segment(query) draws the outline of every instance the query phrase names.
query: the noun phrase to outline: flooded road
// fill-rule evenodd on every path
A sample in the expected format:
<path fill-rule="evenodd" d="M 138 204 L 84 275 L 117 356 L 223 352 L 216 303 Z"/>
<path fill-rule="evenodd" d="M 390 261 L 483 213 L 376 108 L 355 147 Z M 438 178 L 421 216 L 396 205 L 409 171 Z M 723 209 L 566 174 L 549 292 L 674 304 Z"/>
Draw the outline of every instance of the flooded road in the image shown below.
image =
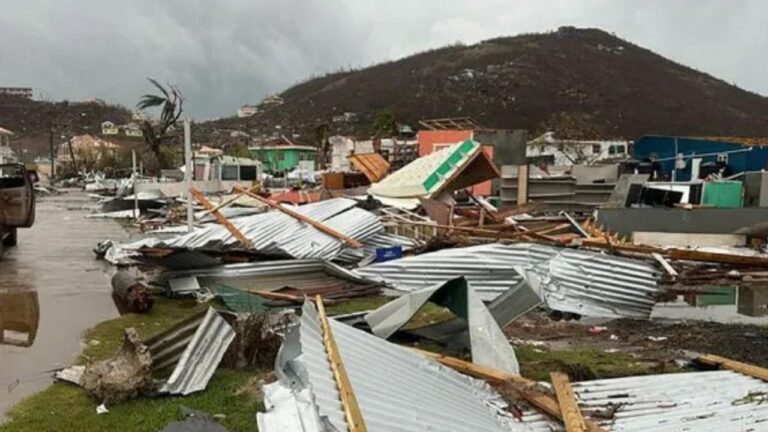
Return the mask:
<path fill-rule="evenodd" d="M 70 364 L 81 350 L 81 336 L 84 331 L 101 321 L 118 316 L 110 294 L 110 278 L 114 269 L 103 261 L 97 261 L 92 251 L 97 242 L 109 238 L 118 240 L 128 238 L 128 233 L 113 220 L 91 219 L 83 218 L 93 203 L 83 192 L 73 191 L 62 195 L 44 198 L 38 201 L 36 223 L 31 229 L 18 230 L 19 246 L 8 250 L 0 264 L 0 421 L 10 407 L 24 397 L 44 388 L 52 382 L 50 370 Z"/>

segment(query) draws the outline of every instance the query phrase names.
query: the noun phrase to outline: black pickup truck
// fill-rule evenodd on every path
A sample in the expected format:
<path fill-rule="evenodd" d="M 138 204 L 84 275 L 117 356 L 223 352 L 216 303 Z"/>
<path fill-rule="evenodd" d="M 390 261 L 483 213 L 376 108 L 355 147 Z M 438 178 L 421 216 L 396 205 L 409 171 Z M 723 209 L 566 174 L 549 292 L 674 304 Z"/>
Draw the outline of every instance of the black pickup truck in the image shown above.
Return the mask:
<path fill-rule="evenodd" d="M 17 228 L 31 228 L 35 219 L 35 203 L 34 184 L 37 180 L 37 173 L 26 169 L 22 164 L 10 163 L 12 164 L 0 164 L 0 240 L 0 257 L 2 257 L 3 249 L 17 244 Z"/>

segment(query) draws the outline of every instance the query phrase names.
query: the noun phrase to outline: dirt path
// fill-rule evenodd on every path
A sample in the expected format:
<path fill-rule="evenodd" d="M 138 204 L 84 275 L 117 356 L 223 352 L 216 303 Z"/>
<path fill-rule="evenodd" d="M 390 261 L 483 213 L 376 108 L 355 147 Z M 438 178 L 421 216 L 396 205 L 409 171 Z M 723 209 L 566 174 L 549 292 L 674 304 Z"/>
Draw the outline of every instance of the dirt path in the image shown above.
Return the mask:
<path fill-rule="evenodd" d="M 0 420 L 10 407 L 24 397 L 49 385 L 51 381 L 49 370 L 69 364 L 81 350 L 81 335 L 83 331 L 101 321 L 118 316 L 110 295 L 110 277 L 113 269 L 101 261 L 96 261 L 92 249 L 96 243 L 106 238 L 123 239 L 128 235 L 115 221 L 83 218 L 92 202 L 84 193 L 76 191 L 57 196 L 45 198 L 38 202 L 36 223 L 31 229 L 19 230 L 19 246 L 8 251 L 0 265 L 0 321 L 16 330 L 5 330 L 5 340 L 0 343 Z"/>

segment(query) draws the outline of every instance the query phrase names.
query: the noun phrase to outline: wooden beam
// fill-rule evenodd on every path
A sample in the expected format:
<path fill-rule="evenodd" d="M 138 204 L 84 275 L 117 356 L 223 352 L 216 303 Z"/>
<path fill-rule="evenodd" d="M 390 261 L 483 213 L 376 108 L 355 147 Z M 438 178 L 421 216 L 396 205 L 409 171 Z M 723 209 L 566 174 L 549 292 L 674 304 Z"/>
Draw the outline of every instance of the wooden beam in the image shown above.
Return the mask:
<path fill-rule="evenodd" d="M 260 290 L 247 290 L 247 291 L 265 298 L 276 300 L 280 300 L 287 301 L 294 303 L 302 303 L 306 300 L 305 296 L 302 296 L 291 294 L 275 292 Z M 327 299 L 323 299 L 324 304 L 329 306 L 337 304 L 337 302 L 333 300 Z"/>
<path fill-rule="evenodd" d="M 587 432 L 587 427 L 585 421 L 578 405 L 578 402 L 572 389 L 568 376 L 560 372 L 551 372 L 550 375 L 552 383 L 559 405 L 567 432 Z"/>
<path fill-rule="evenodd" d="M 332 333 L 325 311 L 322 298 L 318 294 L 316 301 L 319 314 L 325 348 L 341 398 L 347 424 L 350 432 L 366 432 L 367 430 L 362 414 L 345 369 L 337 346 Z"/>
<path fill-rule="evenodd" d="M 733 371 L 759 379 L 764 381 L 768 381 L 768 369 L 759 367 L 751 364 L 740 362 L 716 355 L 707 354 L 698 357 L 698 361 L 711 366 L 715 366 Z"/>
<path fill-rule="evenodd" d="M 768 258 L 756 256 L 747 256 L 728 254 L 704 252 L 700 251 L 681 249 L 671 249 L 667 251 L 668 257 L 672 259 L 714 263 L 734 265 L 745 266 L 764 267 L 768 267 Z"/>
<path fill-rule="evenodd" d="M 546 414 L 562 421 L 563 417 L 558 403 L 554 397 L 536 389 L 536 383 L 519 375 L 472 363 L 452 357 L 417 349 L 411 349 L 435 360 L 444 365 L 456 370 L 461 373 L 495 383 L 510 385 L 513 390 L 532 405 Z M 592 421 L 585 418 L 586 430 L 590 432 L 607 432 L 603 428 Z"/>
<path fill-rule="evenodd" d="M 528 200 L 528 179 L 529 167 L 527 163 L 522 165 L 518 165 L 518 176 L 517 205 L 520 206 L 527 204 Z"/>
<path fill-rule="evenodd" d="M 197 219 L 201 219 L 209 214 L 211 214 L 215 211 L 219 210 L 230 205 L 236 201 L 244 195 L 241 193 L 237 193 L 232 197 L 218 204 L 214 208 L 207 210 Z M 253 193 L 253 190 L 260 186 L 255 186 L 250 189 Z"/>
<path fill-rule="evenodd" d="M 224 215 L 219 212 L 205 196 L 205 195 L 193 187 L 190 191 L 192 195 L 201 205 L 212 213 L 217 222 L 224 226 L 243 246 L 249 249 L 252 248 L 252 242 L 241 233 L 239 229 L 232 224 Z"/>
<path fill-rule="evenodd" d="M 651 254 L 655 260 L 659 263 L 670 276 L 677 277 L 678 273 L 671 265 L 661 254 L 655 252 Z"/>
<path fill-rule="evenodd" d="M 276 202 L 260 196 L 240 187 L 236 187 L 235 190 L 245 194 L 265 204 L 290 216 L 300 221 L 308 224 L 321 231 L 346 243 L 354 248 L 362 248 L 363 246 L 360 242 L 306 216 L 296 212 Z"/>

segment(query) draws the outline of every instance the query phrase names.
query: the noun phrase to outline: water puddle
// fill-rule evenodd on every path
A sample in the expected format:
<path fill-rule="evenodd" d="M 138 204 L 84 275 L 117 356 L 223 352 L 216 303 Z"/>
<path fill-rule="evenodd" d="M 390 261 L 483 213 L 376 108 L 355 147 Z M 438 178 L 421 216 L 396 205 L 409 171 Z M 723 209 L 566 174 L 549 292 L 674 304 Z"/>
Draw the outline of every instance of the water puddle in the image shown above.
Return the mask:
<path fill-rule="evenodd" d="M 768 324 L 768 287 L 741 286 L 706 287 L 706 293 L 680 295 L 674 301 L 656 304 L 650 317 L 654 319 L 695 320 L 710 321 L 727 324 Z"/>

